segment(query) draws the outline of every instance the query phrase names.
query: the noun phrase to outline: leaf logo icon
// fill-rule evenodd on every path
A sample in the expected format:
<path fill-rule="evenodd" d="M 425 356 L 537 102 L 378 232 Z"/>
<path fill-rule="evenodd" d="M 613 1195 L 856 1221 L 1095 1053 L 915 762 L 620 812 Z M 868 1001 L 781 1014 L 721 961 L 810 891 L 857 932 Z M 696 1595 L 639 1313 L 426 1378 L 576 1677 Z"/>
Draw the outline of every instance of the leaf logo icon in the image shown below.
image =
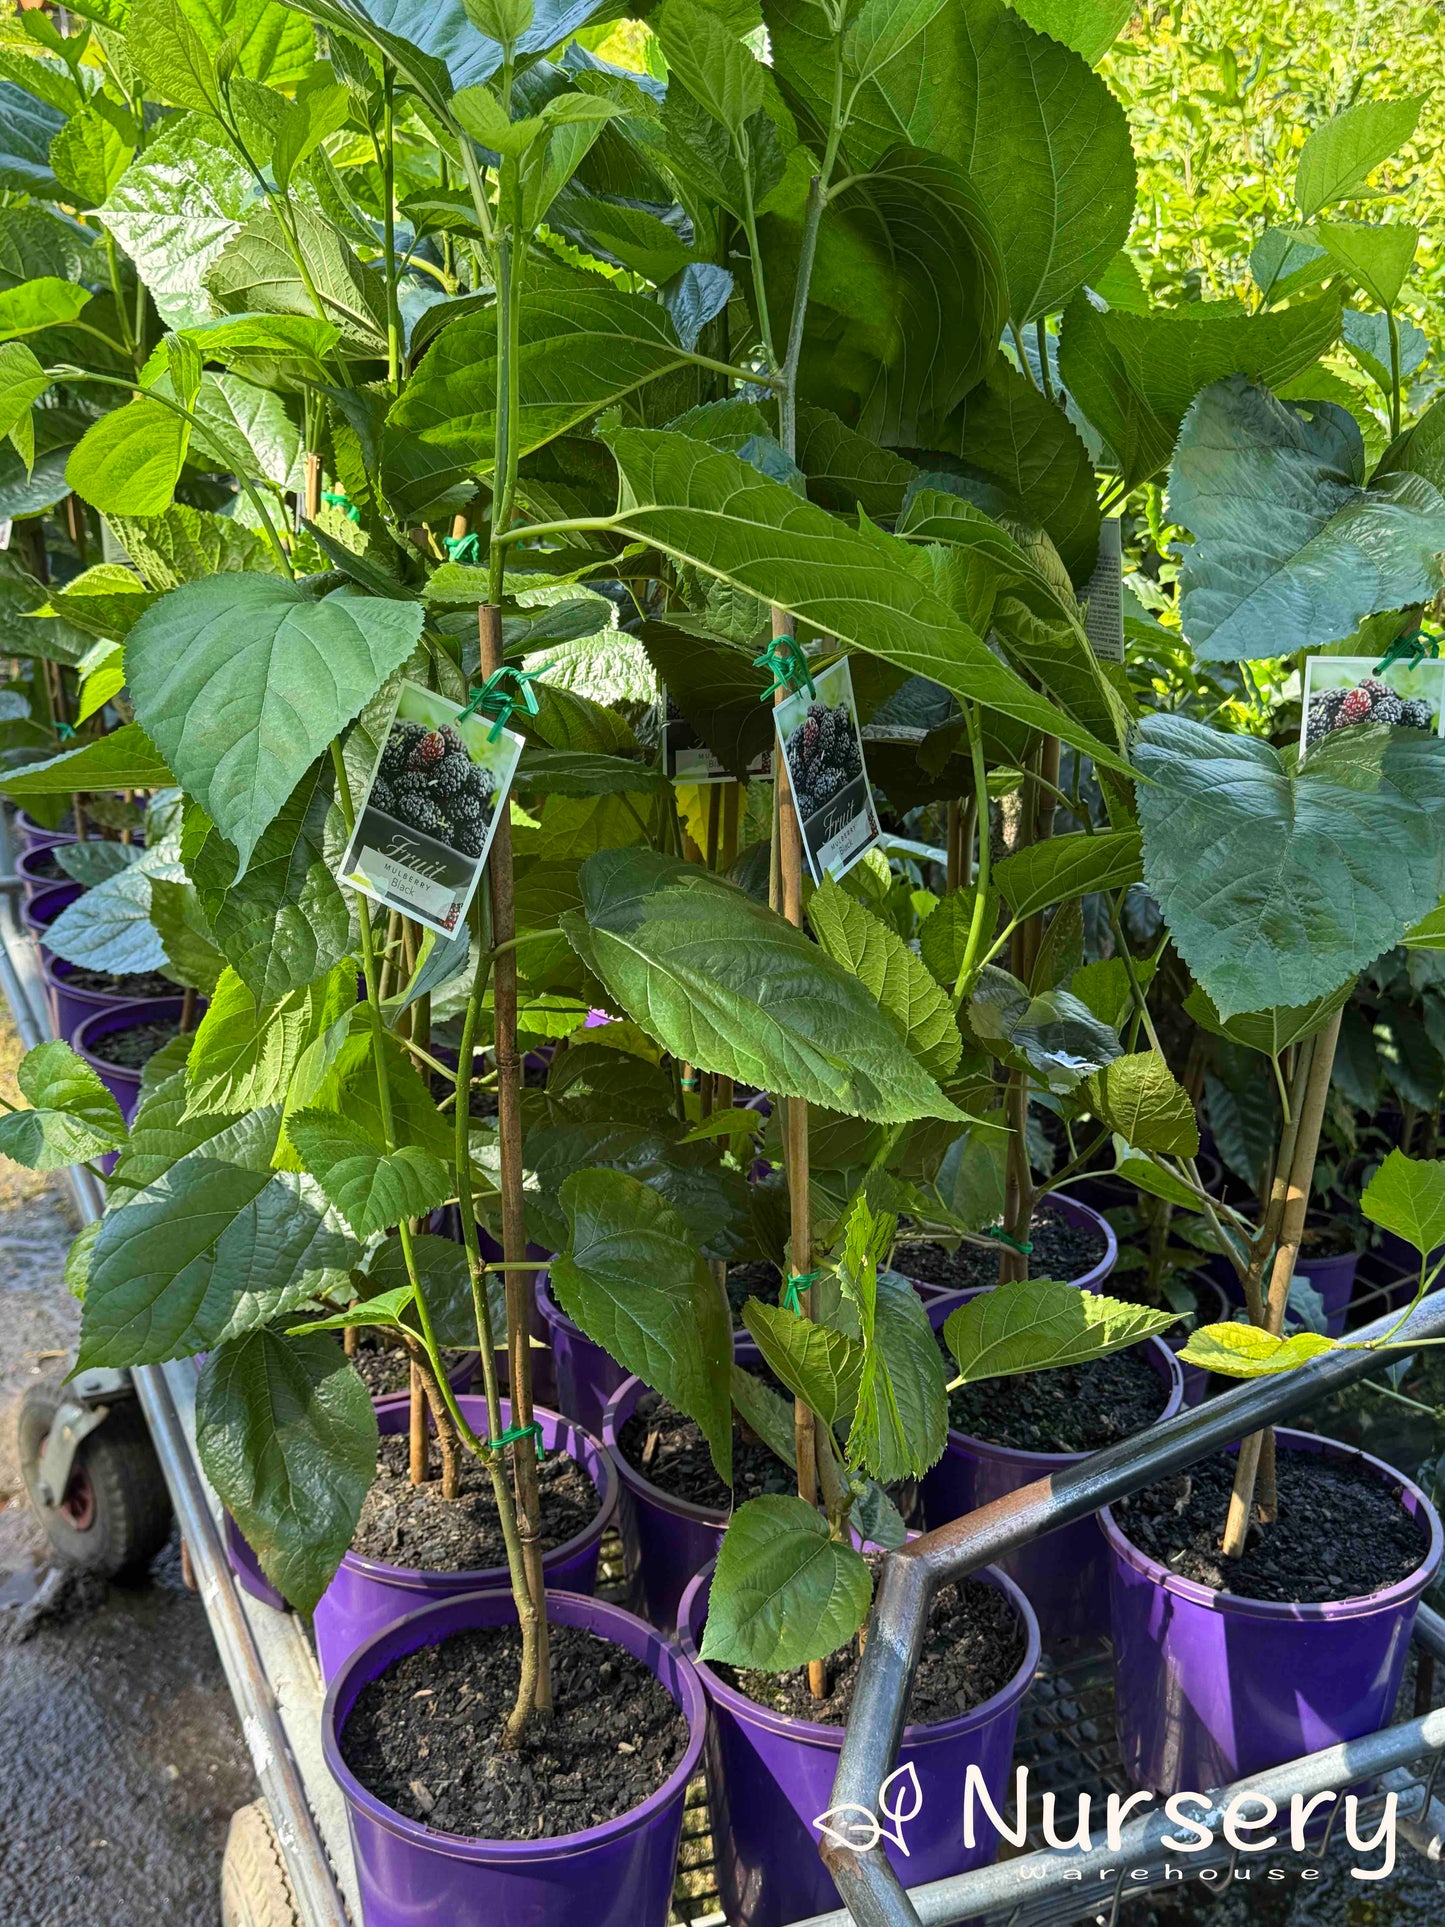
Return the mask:
<path fill-rule="evenodd" d="M 830 1845 L 847 1848 L 856 1852 L 866 1852 L 877 1846 L 883 1834 L 878 1819 L 868 1808 L 856 1803 L 844 1803 L 815 1818 L 813 1824 Z"/>
<path fill-rule="evenodd" d="M 901 1829 L 920 1814 L 923 1802 L 922 1788 L 914 1765 L 910 1762 L 889 1774 L 879 1789 L 879 1805 L 883 1818 L 859 1803 L 846 1803 L 826 1811 L 812 1822 L 830 1845 L 864 1853 L 873 1850 L 884 1838 L 894 1844 L 906 1858 L 910 1853 Z"/>

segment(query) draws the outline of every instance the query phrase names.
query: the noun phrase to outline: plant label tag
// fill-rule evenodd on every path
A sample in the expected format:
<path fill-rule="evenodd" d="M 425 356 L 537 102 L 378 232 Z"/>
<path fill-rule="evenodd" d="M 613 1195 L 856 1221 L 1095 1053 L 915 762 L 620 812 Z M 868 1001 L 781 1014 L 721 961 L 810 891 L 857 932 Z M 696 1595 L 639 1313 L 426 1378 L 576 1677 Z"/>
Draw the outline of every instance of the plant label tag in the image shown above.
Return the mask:
<path fill-rule="evenodd" d="M 1302 763 L 1328 736 L 1362 724 L 1386 724 L 1404 731 L 1445 735 L 1445 659 L 1395 660 L 1380 668 L 1372 657 L 1318 655 L 1306 658 L 1299 757 Z"/>
<path fill-rule="evenodd" d="M 849 661 L 844 658 L 814 676 L 815 695 L 802 691 L 788 695 L 774 710 L 776 732 L 786 763 L 809 869 L 816 884 L 829 875 L 839 879 L 882 838 L 864 760 Z"/>
<path fill-rule="evenodd" d="M 1097 659 L 1120 663 L 1125 661 L 1122 601 L 1122 551 L 1120 518 L 1110 516 L 1101 523 L 1097 565 L 1083 594 L 1085 606 L 1084 623 L 1087 639 Z"/>
<path fill-rule="evenodd" d="M 730 782 L 737 780 L 700 736 L 665 689 L 662 693 L 663 725 L 667 777 L 672 782 L 684 785 L 706 785 Z M 765 750 L 752 759 L 747 768 L 747 778 L 769 778 L 771 771 L 770 751 Z"/>
<path fill-rule="evenodd" d="M 473 897 L 522 752 L 523 737 L 503 728 L 492 741 L 493 719 L 479 713 L 465 714 L 460 706 L 414 682 L 405 681 L 338 872 L 340 881 L 446 938 L 458 934 Z"/>

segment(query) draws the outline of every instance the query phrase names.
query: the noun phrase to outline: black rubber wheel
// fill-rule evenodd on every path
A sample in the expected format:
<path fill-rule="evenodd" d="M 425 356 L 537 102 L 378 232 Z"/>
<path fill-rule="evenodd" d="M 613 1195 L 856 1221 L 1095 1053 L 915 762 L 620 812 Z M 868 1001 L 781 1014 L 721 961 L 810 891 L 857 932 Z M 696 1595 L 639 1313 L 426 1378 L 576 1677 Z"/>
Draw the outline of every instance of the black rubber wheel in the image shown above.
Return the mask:
<path fill-rule="evenodd" d="M 59 1558 L 105 1577 L 142 1574 L 169 1540 L 173 1519 L 169 1495 L 138 1401 L 131 1397 L 115 1401 L 101 1425 L 81 1442 L 74 1459 L 69 1483 L 59 1505 L 46 1505 L 38 1490 L 39 1459 L 64 1393 L 50 1384 L 31 1387 L 22 1401 L 18 1430 L 22 1472 L 30 1502 Z"/>
<path fill-rule="evenodd" d="M 266 1802 L 262 1799 L 238 1810 L 232 1817 L 223 1858 L 221 1880 L 221 1927 L 303 1927 L 297 1908 Z"/>

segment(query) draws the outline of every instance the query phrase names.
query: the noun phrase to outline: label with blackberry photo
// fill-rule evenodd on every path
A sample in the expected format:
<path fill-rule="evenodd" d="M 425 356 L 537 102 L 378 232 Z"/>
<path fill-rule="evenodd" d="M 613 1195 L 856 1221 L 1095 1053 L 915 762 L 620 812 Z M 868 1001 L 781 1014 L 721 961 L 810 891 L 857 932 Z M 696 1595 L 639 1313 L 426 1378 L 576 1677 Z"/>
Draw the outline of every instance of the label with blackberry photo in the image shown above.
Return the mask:
<path fill-rule="evenodd" d="M 865 764 L 849 665 L 846 658 L 815 675 L 812 695 L 805 689 L 788 696 L 774 710 L 777 736 L 786 759 L 807 860 L 815 884 L 828 875 L 839 878 L 881 838 Z"/>
<path fill-rule="evenodd" d="M 1362 724 L 1386 724 L 1393 727 L 1445 736 L 1445 660 L 1389 661 L 1382 665 L 1368 657 L 1318 656 L 1306 660 L 1300 752 L 1301 762 L 1327 735 Z"/>
<path fill-rule="evenodd" d="M 464 712 L 459 705 L 414 683 L 405 682 L 338 873 L 340 881 L 444 936 L 458 932 L 474 893 L 523 748 L 523 737 L 503 728 L 492 740 L 495 723 L 486 714 Z"/>

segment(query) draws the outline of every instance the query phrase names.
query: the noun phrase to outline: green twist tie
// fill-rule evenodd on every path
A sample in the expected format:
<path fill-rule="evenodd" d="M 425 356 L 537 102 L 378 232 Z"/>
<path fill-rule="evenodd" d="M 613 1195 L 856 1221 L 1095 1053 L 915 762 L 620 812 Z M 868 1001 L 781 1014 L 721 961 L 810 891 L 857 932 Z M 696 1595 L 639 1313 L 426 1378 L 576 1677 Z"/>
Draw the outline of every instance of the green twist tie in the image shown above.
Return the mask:
<path fill-rule="evenodd" d="M 449 560 L 456 563 L 471 564 L 480 564 L 483 558 L 481 539 L 478 533 L 470 532 L 459 537 L 443 537 L 442 546 Z"/>
<path fill-rule="evenodd" d="M 801 1316 L 802 1310 L 801 1298 L 803 1292 L 823 1278 L 824 1274 L 820 1269 L 804 1274 L 790 1273 L 781 1301 L 781 1307 Z"/>
<path fill-rule="evenodd" d="M 324 491 L 321 498 L 324 503 L 342 509 L 347 518 L 355 524 L 359 524 L 361 520 L 361 512 L 345 492 Z"/>
<path fill-rule="evenodd" d="M 1438 658 L 1438 640 L 1425 634 L 1418 626 L 1413 632 L 1392 642 L 1373 672 L 1376 676 L 1383 675 L 1394 662 L 1417 663 L 1422 660 Z"/>
<path fill-rule="evenodd" d="M 521 699 L 529 715 L 539 714 L 539 702 L 531 686 L 531 679 L 542 674 L 541 670 L 527 670 L 503 664 L 473 696 L 458 718 L 459 724 L 475 711 L 490 710 L 492 705 L 496 705 L 494 722 L 488 734 L 488 742 L 496 742 Z"/>
<path fill-rule="evenodd" d="M 1015 1239 L 1000 1226 L 987 1227 L 984 1235 L 1008 1246 L 1017 1253 L 1024 1255 L 1031 1254 L 1034 1248 L 1032 1242 L 1021 1242 Z"/>
<path fill-rule="evenodd" d="M 510 1444 L 519 1442 L 534 1434 L 536 1442 L 536 1454 L 539 1461 L 544 1457 L 542 1429 L 539 1422 L 534 1420 L 531 1424 L 514 1426 L 495 1437 L 489 1437 L 485 1442 L 488 1452 L 498 1452 Z"/>
<path fill-rule="evenodd" d="M 759 699 L 764 702 L 772 701 L 780 690 L 798 694 L 805 687 L 810 699 L 817 696 L 806 658 L 794 635 L 789 634 L 774 638 L 763 652 L 753 659 L 753 665 L 766 670 L 774 680 Z"/>
<path fill-rule="evenodd" d="M 77 731 L 67 722 L 59 721 L 54 724 L 55 732 L 60 740 L 64 742 L 74 739 Z"/>

